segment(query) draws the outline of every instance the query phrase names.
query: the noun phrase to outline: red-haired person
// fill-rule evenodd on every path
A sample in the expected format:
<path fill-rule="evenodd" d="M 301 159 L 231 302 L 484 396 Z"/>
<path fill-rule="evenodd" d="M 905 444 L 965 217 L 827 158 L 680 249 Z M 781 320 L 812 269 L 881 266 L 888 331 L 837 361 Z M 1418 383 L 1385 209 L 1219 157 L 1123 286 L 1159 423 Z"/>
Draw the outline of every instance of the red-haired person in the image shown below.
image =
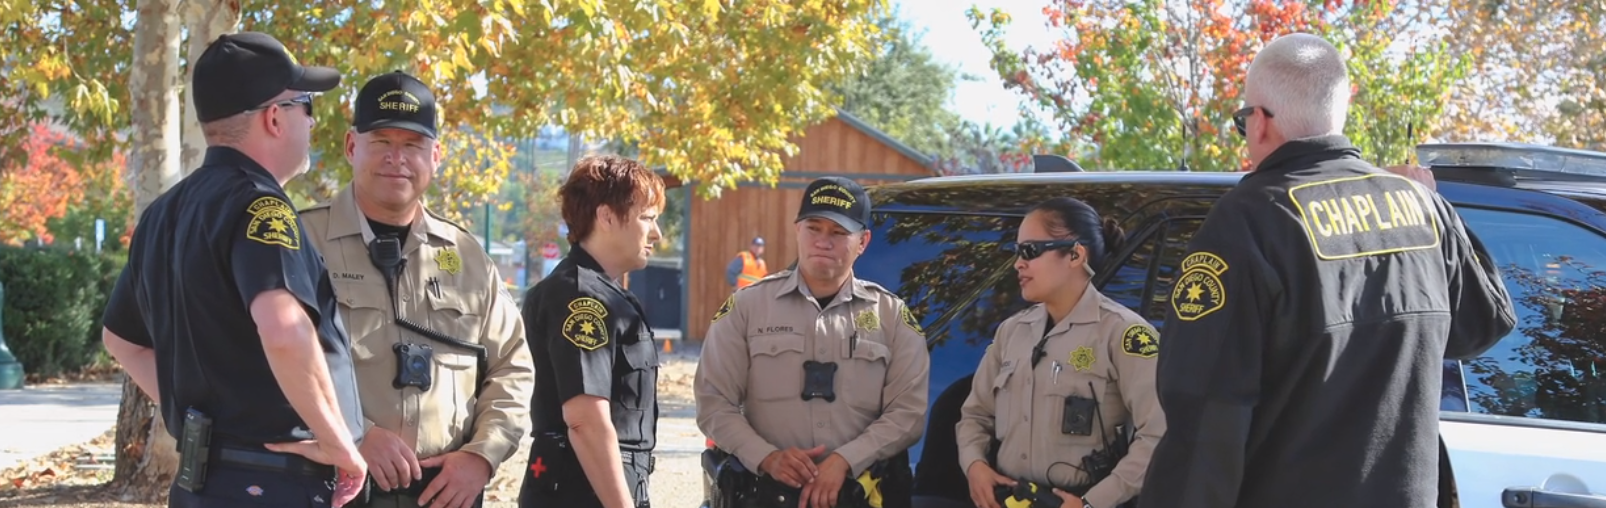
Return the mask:
<path fill-rule="evenodd" d="M 657 222 L 665 203 L 664 185 L 657 175 L 635 160 L 609 155 L 582 158 L 559 191 L 562 217 L 569 226 L 570 253 L 549 275 L 526 293 L 523 310 L 529 345 L 536 364 L 536 384 L 531 405 L 535 436 L 519 500 L 520 507 L 590 507 L 623 508 L 649 506 L 647 478 L 651 468 L 657 418 L 656 382 L 659 358 L 640 302 L 619 283 L 625 273 L 644 268 L 661 234 Z"/>

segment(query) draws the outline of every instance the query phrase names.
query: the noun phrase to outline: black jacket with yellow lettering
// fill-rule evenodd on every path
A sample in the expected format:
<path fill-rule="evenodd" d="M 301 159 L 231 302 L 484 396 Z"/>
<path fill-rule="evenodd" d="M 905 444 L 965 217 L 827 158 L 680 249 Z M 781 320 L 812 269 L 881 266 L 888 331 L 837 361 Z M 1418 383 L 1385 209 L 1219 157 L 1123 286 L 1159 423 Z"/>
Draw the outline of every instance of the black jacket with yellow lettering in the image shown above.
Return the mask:
<path fill-rule="evenodd" d="M 1443 359 L 1475 357 L 1510 331 L 1516 322 L 1512 304 L 1492 262 L 1449 204 L 1426 187 L 1366 164 L 1344 136 L 1329 136 L 1287 142 L 1216 204 L 1192 242 L 1175 284 L 1158 367 L 1157 387 L 1169 429 L 1154 453 L 1141 496 L 1143 507 L 1433 507 L 1437 491 L 1437 420 Z"/>

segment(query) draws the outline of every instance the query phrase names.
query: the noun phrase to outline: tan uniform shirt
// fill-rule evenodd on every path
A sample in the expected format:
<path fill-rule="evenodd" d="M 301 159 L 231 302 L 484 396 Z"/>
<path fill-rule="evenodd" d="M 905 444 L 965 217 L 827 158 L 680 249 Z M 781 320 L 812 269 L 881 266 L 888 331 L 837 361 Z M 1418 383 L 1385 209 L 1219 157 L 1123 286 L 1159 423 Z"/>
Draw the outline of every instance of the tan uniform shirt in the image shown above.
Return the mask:
<path fill-rule="evenodd" d="M 922 332 L 902 300 L 875 283 L 855 279 L 822 310 L 796 272 L 782 271 L 734 293 L 718 311 L 707 336 L 695 379 L 698 424 L 703 433 L 754 471 L 770 452 L 791 447 L 806 449 L 824 445 L 826 453 L 837 452 L 849 463 L 854 477 L 878 460 L 886 459 L 917 442 L 923 432 L 928 395 L 929 355 Z M 804 374 L 803 365 L 806 360 L 838 363 L 834 379 L 835 401 L 802 400 Z"/>
<path fill-rule="evenodd" d="M 1001 441 L 995 469 L 1008 478 L 1051 484 L 1062 488 L 1085 484 L 1088 479 L 1080 469 L 1083 456 L 1117 439 L 1116 425 L 1127 424 L 1135 429 L 1135 440 L 1112 474 L 1089 490 L 1084 499 L 1097 508 L 1110 508 L 1139 494 L 1151 453 L 1164 432 L 1165 422 L 1154 387 L 1159 341 L 1157 332 L 1143 318 L 1090 287 L 1069 315 L 1049 331 L 1044 354 L 1033 368 L 1032 351 L 1043 337 L 1049 316 L 1041 303 L 1005 320 L 997 329 L 994 342 L 987 349 L 975 375 L 972 390 L 961 409 L 962 417 L 956 428 L 961 468 L 967 472 L 972 462 L 985 461 L 989 444 L 994 435 Z M 1094 417 L 1090 436 L 1063 434 L 1061 424 L 1067 395 L 1091 398 L 1096 394 L 1101 417 Z"/>
<path fill-rule="evenodd" d="M 350 185 L 333 199 L 301 213 L 308 237 L 324 256 L 350 334 L 363 411 L 370 424 L 397 433 L 421 459 L 460 449 L 484 457 L 494 468 L 513 454 L 530 427 L 529 405 L 533 386 L 533 365 L 519 310 L 506 290 L 492 261 L 470 232 L 425 212 L 413 223 L 402 248 L 406 262 L 399 277 L 396 302 L 404 319 L 460 340 L 485 346 L 488 360 L 483 391 L 475 399 L 477 360 L 474 351 L 435 341 L 395 325 L 391 301 L 382 272 L 371 263 L 367 247 L 375 235 L 358 208 Z M 393 346 L 403 341 L 431 346 L 434 354 L 433 386 L 426 392 L 416 387 L 394 388 L 399 360 Z"/>

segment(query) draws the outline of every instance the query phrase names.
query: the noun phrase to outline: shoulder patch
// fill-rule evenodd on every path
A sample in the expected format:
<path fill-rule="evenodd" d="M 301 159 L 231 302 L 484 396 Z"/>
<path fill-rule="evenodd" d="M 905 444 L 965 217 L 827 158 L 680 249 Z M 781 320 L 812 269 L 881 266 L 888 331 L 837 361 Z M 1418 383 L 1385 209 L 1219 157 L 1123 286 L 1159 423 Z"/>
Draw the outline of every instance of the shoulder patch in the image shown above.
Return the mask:
<path fill-rule="evenodd" d="M 1209 252 L 1197 252 L 1187 256 L 1179 266 L 1183 273 L 1174 285 L 1171 297 L 1171 304 L 1179 319 L 1185 321 L 1195 321 L 1223 307 L 1227 297 L 1220 276 L 1230 268 L 1219 256 Z"/>
<path fill-rule="evenodd" d="M 577 347 L 587 351 L 592 351 L 607 345 L 610 341 L 606 322 L 607 310 L 603 303 L 591 297 L 582 297 L 572 300 L 567 306 L 570 312 L 563 324 L 563 336 Z"/>
<path fill-rule="evenodd" d="M 900 316 L 904 324 L 918 333 L 923 334 L 923 330 L 920 325 L 918 320 L 911 311 L 907 304 L 906 304 L 901 307 Z"/>
<path fill-rule="evenodd" d="M 721 305 L 717 310 L 711 320 L 711 323 L 717 322 L 732 310 L 734 303 L 735 293 L 732 293 Z"/>
<path fill-rule="evenodd" d="M 248 239 L 270 245 L 275 245 L 293 250 L 298 250 L 302 241 L 296 213 L 290 205 L 278 197 L 266 196 L 257 199 L 250 204 L 246 212 L 252 215 L 245 234 Z"/>
<path fill-rule="evenodd" d="M 1133 324 L 1126 328 L 1122 335 L 1122 351 L 1128 355 L 1144 358 L 1153 358 L 1157 356 L 1159 348 L 1159 336 L 1149 324 Z"/>

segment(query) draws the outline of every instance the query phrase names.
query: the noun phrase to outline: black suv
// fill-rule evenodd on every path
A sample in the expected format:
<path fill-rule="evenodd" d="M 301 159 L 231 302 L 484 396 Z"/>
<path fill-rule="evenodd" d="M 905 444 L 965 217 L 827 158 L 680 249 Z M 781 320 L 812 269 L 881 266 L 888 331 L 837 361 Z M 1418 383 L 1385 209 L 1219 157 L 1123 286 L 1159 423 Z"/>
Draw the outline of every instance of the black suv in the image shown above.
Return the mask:
<path fill-rule="evenodd" d="M 1452 202 L 1498 263 L 1520 317 L 1517 328 L 1484 356 L 1469 362 L 1446 361 L 1440 429 L 1449 450 L 1463 507 L 1544 506 L 1561 498 L 1582 503 L 1551 506 L 1606 506 L 1606 406 L 1606 154 L 1510 144 L 1455 144 L 1419 146 L 1419 159 L 1434 170 L 1440 193 Z M 916 473 L 917 506 L 968 505 L 967 484 L 958 464 L 953 431 L 973 373 L 999 322 L 1029 305 L 1020 298 L 1011 255 L 999 247 L 1012 239 L 1027 207 L 1056 196 L 1075 196 L 1118 222 L 1127 234 L 1125 248 L 1104 260 L 1093 283 L 1107 296 L 1124 304 L 1163 329 L 1171 289 L 1189 241 L 1213 203 L 1239 180 L 1242 174 L 1169 172 L 1084 172 L 1060 158 L 1056 172 L 938 177 L 871 188 L 875 209 L 872 246 L 855 266 L 857 276 L 880 283 L 904 298 L 923 322 L 931 351 L 930 405 L 925 437 L 910 450 Z"/>

